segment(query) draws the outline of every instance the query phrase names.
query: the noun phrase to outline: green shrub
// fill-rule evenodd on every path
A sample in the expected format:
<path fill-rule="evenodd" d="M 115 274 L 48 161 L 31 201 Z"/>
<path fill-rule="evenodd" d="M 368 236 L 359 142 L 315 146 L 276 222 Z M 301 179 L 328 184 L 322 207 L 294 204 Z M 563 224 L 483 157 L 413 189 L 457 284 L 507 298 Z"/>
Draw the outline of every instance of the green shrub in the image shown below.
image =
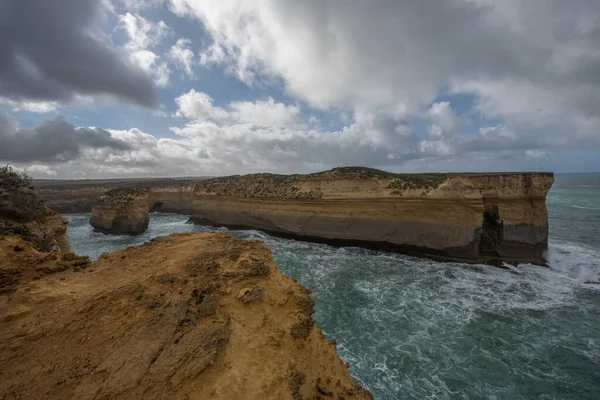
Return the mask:
<path fill-rule="evenodd" d="M 0 166 L 0 186 L 10 188 L 14 188 L 27 187 L 31 185 L 32 181 L 30 177 L 24 172 L 17 172 L 11 165 L 5 164 L 7 165 Z"/>
<path fill-rule="evenodd" d="M 27 226 L 12 226 L 14 227 L 10 227 L 4 228 L 0 234 L 0 236 L 17 235 L 24 237 L 29 236 L 30 232 Z"/>

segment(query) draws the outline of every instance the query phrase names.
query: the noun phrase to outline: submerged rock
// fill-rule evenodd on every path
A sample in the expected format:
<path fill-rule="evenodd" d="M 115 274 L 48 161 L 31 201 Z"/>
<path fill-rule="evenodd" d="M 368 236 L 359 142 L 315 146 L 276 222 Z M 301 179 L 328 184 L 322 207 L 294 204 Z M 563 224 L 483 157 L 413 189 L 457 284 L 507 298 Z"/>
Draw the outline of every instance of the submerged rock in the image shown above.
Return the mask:
<path fill-rule="evenodd" d="M 109 254 L 86 266 L 85 273 L 70 270 L 37 276 L 35 280 L 22 281 L 9 296 L 0 294 L 0 363 L 0 391 L 6 398 L 151 399 L 314 399 L 326 397 L 337 399 L 372 399 L 370 393 L 357 385 L 350 377 L 347 366 L 337 357 L 335 344 L 327 340 L 311 318 L 314 303 L 309 296 L 309 291 L 277 269 L 269 249 L 263 242 L 239 240 L 229 233 L 186 233 L 157 238 L 140 246 Z M 48 268 L 60 262 L 28 248 L 15 253 L 13 245 L 28 246 L 17 242 L 0 248 L 0 265 L 18 266 L 27 260 L 34 272 L 39 265 Z M 69 255 L 68 262 L 77 263 L 85 261 Z"/>
<path fill-rule="evenodd" d="M 110 234 L 139 234 L 143 233 L 147 230 L 149 223 L 148 195 L 146 189 L 132 188 L 117 188 L 109 191 L 99 198 L 97 202 L 92 205 L 92 214 L 89 221 L 95 230 Z"/>

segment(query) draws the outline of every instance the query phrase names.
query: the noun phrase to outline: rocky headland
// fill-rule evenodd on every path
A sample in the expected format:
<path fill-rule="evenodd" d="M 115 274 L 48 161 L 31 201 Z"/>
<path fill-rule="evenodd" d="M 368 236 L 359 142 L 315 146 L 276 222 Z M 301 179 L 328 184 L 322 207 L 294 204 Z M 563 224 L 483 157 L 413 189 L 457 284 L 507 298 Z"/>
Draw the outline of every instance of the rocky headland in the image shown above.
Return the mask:
<path fill-rule="evenodd" d="M 335 342 L 327 340 L 312 318 L 314 304 L 309 291 L 277 269 L 269 249 L 263 242 L 239 240 L 227 233 L 176 234 L 154 239 L 140 246 L 101 256 L 96 262 L 66 252 L 67 248 L 50 245 L 16 227 L 37 224 L 41 230 L 64 236 L 64 222 L 54 211 L 43 205 L 26 180 L 2 186 L 0 253 L 0 398 L 5 399 L 266 399 L 372 399 L 370 393 L 357 385 L 349 375 L 347 366 L 337 356 Z M 57 220 L 62 228 L 55 230 Z"/>
<path fill-rule="evenodd" d="M 354 383 L 345 364 L 337 357 L 335 342 L 327 341 L 311 317 L 314 304 L 307 290 L 277 270 L 267 246 L 263 242 L 238 240 L 228 233 L 194 233 L 157 238 L 141 246 L 102 256 L 98 261 L 78 267 L 58 268 L 59 261 L 13 237 L 0 240 L 0 263 L 39 265 L 59 271 L 19 283 L 10 295 L 0 294 L 0 391 L 4 398 L 151 399 L 372 399 L 371 395 Z"/>
<path fill-rule="evenodd" d="M 545 198 L 553 183 L 553 173 L 461 173 L 439 174 L 398 174 L 362 167 L 342 167 L 319 173 L 300 175 L 257 174 L 216 178 L 197 181 L 176 181 L 154 185 L 147 183 L 149 210 L 193 214 L 193 220 L 201 224 L 260 229 L 274 234 L 341 245 L 353 245 L 393 251 L 451 261 L 499 264 L 503 262 L 545 264 L 548 233 L 548 220 Z M 73 187 L 61 195 L 60 184 L 40 189 L 42 197 L 64 202 L 67 198 L 80 203 L 92 191 L 101 191 L 102 187 L 87 185 L 81 198 Z"/>
<path fill-rule="evenodd" d="M 92 205 L 92 214 L 89 221 L 95 230 L 105 233 L 112 234 L 142 234 L 148 229 L 149 221 L 148 194 L 145 188 L 119 188 L 110 190 L 102 195 Z"/>

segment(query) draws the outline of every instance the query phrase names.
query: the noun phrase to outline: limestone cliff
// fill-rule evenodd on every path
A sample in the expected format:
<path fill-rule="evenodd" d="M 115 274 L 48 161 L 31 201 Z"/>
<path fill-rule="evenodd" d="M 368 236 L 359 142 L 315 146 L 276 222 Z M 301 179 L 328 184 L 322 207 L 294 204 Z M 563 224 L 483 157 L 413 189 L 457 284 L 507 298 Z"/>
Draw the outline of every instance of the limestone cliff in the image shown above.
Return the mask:
<path fill-rule="evenodd" d="M 312 319 L 313 305 L 309 292 L 277 269 L 267 246 L 263 242 L 238 240 L 228 233 L 193 233 L 157 238 L 141 246 L 106 255 L 90 265 L 54 268 L 61 271 L 18 282 L 10 297 L 0 293 L 0 392 L 3 398 L 34 399 L 223 399 L 372 399 L 371 395 L 353 382 L 344 363 L 337 356 L 334 342 L 327 341 Z M 0 265 L 56 267 L 57 261 L 13 238 L 0 244 Z M 15 246 L 23 249 L 16 253 Z"/>
<path fill-rule="evenodd" d="M 497 263 L 501 262 L 545 264 L 544 254 L 547 249 L 548 224 L 545 197 L 553 182 L 553 175 L 548 173 L 411 174 L 393 174 L 371 169 L 350 167 L 336 169 L 317 174 L 284 176 L 264 174 L 221 178 L 199 182 L 195 187 L 193 209 L 196 223 L 261 229 L 273 233 L 344 245 L 357 245 L 432 257 L 444 260 Z"/>
<path fill-rule="evenodd" d="M 544 255 L 547 249 L 548 223 L 545 197 L 553 182 L 553 173 L 468 173 L 446 174 L 395 174 L 363 167 L 345 167 L 314 174 L 292 175 L 257 174 L 209 179 L 195 182 L 149 185 L 148 202 L 150 210 L 193 214 L 197 223 L 261 229 L 276 234 L 343 245 L 356 245 L 427 256 L 443 260 L 496 263 L 503 262 L 545 264 Z M 45 195 L 56 200 L 69 197 L 81 201 L 72 191 L 62 196 L 58 185 Z"/>
<path fill-rule="evenodd" d="M 90 218 L 90 224 L 97 230 L 105 233 L 116 234 L 141 234 L 147 230 L 149 223 L 148 195 L 146 189 L 124 188 L 119 188 L 108 191 L 100 197 L 92 206 L 92 214 Z"/>

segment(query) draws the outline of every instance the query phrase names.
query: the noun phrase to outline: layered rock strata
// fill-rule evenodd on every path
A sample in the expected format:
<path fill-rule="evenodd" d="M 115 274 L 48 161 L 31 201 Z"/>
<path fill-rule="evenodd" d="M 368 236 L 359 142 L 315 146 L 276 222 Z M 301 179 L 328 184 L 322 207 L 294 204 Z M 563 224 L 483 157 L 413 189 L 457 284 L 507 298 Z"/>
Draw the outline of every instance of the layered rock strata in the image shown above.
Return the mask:
<path fill-rule="evenodd" d="M 437 259 L 476 263 L 525 263 L 544 264 L 547 247 L 548 225 L 545 197 L 553 182 L 553 174 L 543 173 L 451 174 L 391 174 L 381 171 L 358 168 L 340 168 L 318 174 L 287 176 L 260 175 L 222 178 L 200 182 L 195 187 L 193 221 L 200 224 L 256 228 L 276 234 L 342 245 L 356 245 L 432 257 Z"/>
<path fill-rule="evenodd" d="M 126 188 L 119 188 L 108 191 L 95 202 L 92 206 L 92 214 L 89 221 L 92 226 L 98 231 L 111 234 L 139 234 L 143 233 L 147 230 L 149 223 L 148 195 L 146 189 Z"/>
<path fill-rule="evenodd" d="M 150 185 L 147 199 L 150 210 L 193 214 L 196 222 L 209 225 L 260 229 L 274 234 L 341 245 L 355 245 L 447 260 L 475 263 L 524 263 L 545 264 L 545 253 L 547 249 L 548 221 L 545 197 L 553 182 L 553 173 L 471 173 L 449 174 L 397 174 L 361 167 L 345 167 L 319 173 L 303 175 L 288 175 L 258 174 L 217 178 L 190 183 Z M 57 186 L 52 193 L 54 200 L 60 197 Z"/>
<path fill-rule="evenodd" d="M 157 238 L 141 246 L 102 256 L 98 261 L 83 267 L 72 266 L 31 280 L 20 280 L 11 295 L 0 294 L 0 392 L 3 398 L 44 399 L 294 399 L 372 399 L 371 395 L 352 381 L 346 365 L 338 358 L 334 342 L 326 340 L 311 316 L 314 304 L 307 290 L 277 270 L 267 245 L 257 241 L 241 241 L 226 233 L 193 233 Z M 0 242 L 0 265 L 44 265 L 47 269 L 59 264 L 15 237 Z"/>

